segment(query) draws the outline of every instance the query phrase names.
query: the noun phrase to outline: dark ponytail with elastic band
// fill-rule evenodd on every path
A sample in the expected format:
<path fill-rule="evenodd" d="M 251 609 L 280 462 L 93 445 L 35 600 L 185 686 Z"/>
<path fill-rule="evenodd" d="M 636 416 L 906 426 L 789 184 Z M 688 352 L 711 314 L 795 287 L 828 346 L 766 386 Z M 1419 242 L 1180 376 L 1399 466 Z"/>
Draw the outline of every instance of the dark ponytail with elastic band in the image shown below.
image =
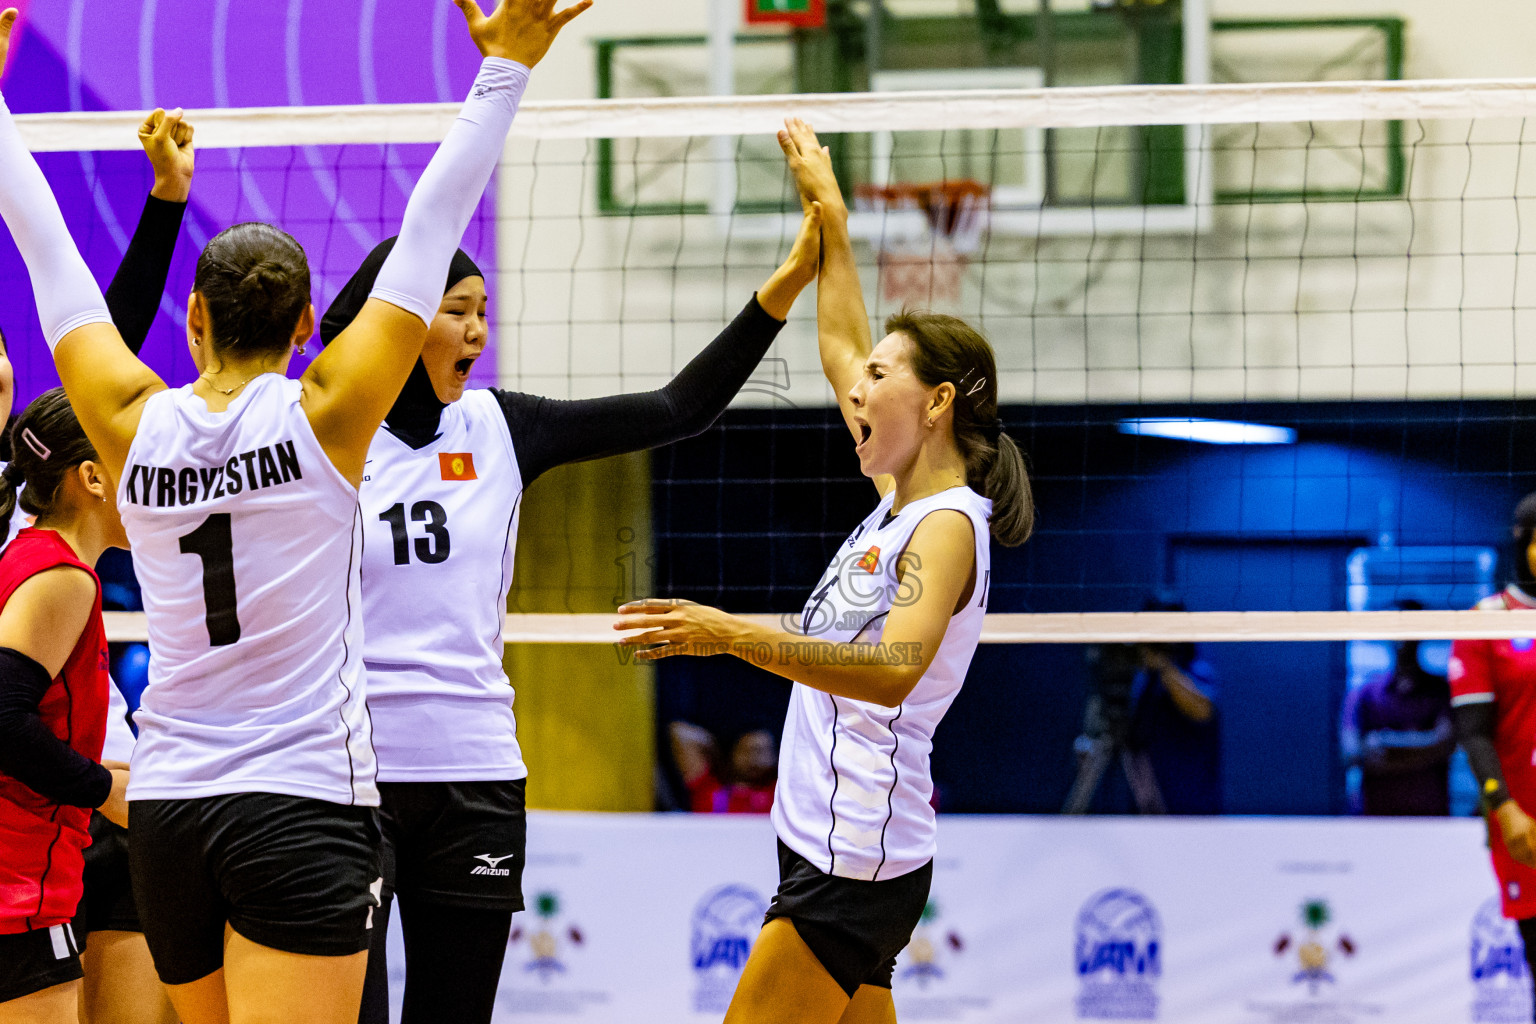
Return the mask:
<path fill-rule="evenodd" d="M 966 463 L 969 486 L 994 502 L 990 525 L 992 534 L 1005 546 L 1017 546 L 1029 538 L 1034 526 L 1035 510 L 1030 481 L 1023 455 L 998 418 L 998 394 L 995 356 L 989 343 L 978 331 L 956 317 L 926 311 L 904 310 L 886 320 L 886 334 L 900 333 L 912 341 L 910 360 L 916 377 L 930 388 L 948 382 L 956 387 L 953 422 L 956 442 Z"/>
<path fill-rule="evenodd" d="M 10 523 L 18 508 L 35 516 L 46 516 L 54 511 L 64 479 L 83 462 L 98 460 L 98 454 L 86 436 L 62 388 L 55 388 L 35 398 L 15 421 L 10 432 L 11 460 L 0 474 L 0 539 L 8 535 Z"/>

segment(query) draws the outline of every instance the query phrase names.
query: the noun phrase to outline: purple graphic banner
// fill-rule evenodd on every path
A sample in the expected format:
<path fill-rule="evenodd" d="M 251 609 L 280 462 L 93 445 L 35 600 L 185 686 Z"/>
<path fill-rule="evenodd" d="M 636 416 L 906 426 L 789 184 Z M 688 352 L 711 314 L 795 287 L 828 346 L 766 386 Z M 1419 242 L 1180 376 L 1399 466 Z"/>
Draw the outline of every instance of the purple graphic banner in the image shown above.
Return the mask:
<path fill-rule="evenodd" d="M 108 0 L 33 0 L 20 3 L 22 18 L 5 77 L 0 82 L 8 105 L 15 113 L 450 101 L 463 98 L 479 65 L 478 55 L 451 0 L 365 0 L 349 6 L 302 0 L 142 0 L 134 5 Z M 269 221 L 292 233 L 304 245 L 313 270 L 315 304 L 321 313 L 374 245 L 397 232 L 409 193 L 434 147 L 357 145 L 200 151 L 192 200 L 159 317 L 144 350 L 144 359 L 174 387 L 195 375 L 185 341 L 185 306 L 198 254 L 208 239 L 227 226 L 246 220 Z M 39 155 L 75 238 L 103 288 L 115 272 L 153 180 L 147 159 L 140 153 L 62 153 Z M 20 404 L 58 382 L 41 334 L 26 270 L 8 233 L 0 231 L 0 326 L 10 343 Z M 495 216 L 491 190 L 462 242 L 493 282 L 495 271 Z M 476 368 L 472 387 L 495 383 L 494 339 Z M 300 373 L 307 360 L 297 356 L 292 373 Z"/>

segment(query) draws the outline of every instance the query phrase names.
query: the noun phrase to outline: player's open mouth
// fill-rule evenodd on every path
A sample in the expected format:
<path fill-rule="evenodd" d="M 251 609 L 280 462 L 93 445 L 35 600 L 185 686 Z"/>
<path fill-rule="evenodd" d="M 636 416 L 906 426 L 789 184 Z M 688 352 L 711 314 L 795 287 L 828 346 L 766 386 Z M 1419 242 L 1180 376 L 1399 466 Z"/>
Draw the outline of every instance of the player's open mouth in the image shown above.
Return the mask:
<path fill-rule="evenodd" d="M 872 433 L 872 428 L 867 424 L 861 422 L 858 426 L 860 431 L 860 439 L 858 444 L 856 450 L 862 449 L 868 442 Z"/>
<path fill-rule="evenodd" d="M 455 371 L 461 378 L 467 378 L 474 363 L 476 357 L 469 357 L 459 360 L 454 365 Z"/>

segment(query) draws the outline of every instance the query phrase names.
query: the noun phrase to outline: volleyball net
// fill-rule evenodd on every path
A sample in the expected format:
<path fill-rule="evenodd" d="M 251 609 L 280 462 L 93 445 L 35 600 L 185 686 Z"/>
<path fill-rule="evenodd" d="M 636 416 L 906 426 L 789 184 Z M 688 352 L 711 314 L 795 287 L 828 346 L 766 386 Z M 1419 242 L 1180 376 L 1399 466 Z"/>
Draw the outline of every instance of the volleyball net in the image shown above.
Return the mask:
<path fill-rule="evenodd" d="M 464 243 L 492 278 L 493 345 L 473 381 L 567 399 L 660 387 L 711 340 L 788 251 L 801 215 L 773 134 L 788 113 L 809 120 L 831 147 L 848 199 L 873 325 L 908 304 L 956 313 L 982 328 L 996 348 L 1004 422 L 1031 462 L 1040 514 L 1038 534 L 1020 551 L 994 551 L 988 643 L 1391 639 L 1536 636 L 1535 615 L 1464 612 L 1510 576 L 1509 514 L 1535 485 L 1536 273 L 1536 82 L 1497 81 L 969 90 L 525 104 L 497 177 Z M 508 642 L 609 643 L 611 616 L 592 610 L 644 592 L 705 601 L 776 620 L 799 609 L 830 554 L 873 504 L 817 360 L 813 296 L 808 292 L 753 380 L 713 431 L 650 457 L 647 508 L 606 544 L 614 568 L 599 581 L 557 564 L 536 566 L 545 593 L 569 594 L 566 614 L 512 614 Z M 458 107 L 429 105 L 193 111 L 200 161 L 185 241 L 146 358 L 174 385 L 193 377 L 179 323 L 197 249 L 218 229 L 243 219 L 271 220 L 296 234 L 311 256 L 319 305 L 333 297 L 372 246 L 395 231 L 410 189 Z M 135 137 L 139 113 L 20 116 L 89 259 L 104 280 L 115 266 L 151 180 Z M 24 400 L 50 375 L 24 285 L 5 284 L 5 327 Z M 113 639 L 143 638 L 141 618 L 113 617 Z M 1190 610 L 1143 612 L 1151 596 L 1171 593 Z"/>

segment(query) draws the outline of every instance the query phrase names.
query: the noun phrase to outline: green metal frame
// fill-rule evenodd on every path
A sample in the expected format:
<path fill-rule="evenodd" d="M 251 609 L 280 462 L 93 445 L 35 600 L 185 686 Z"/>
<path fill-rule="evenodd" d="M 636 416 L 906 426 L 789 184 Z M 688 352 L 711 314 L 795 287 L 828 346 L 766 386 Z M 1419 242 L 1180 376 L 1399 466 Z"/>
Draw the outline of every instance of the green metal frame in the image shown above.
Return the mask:
<path fill-rule="evenodd" d="M 1134 75 L 1143 84 L 1175 84 L 1183 81 L 1183 38 L 1175 4 L 1168 10 L 1127 18 L 1099 11 L 1064 13 L 1052 17 L 1050 46 L 1122 42 L 1134 48 Z M 1003 15 L 981 19 L 973 16 L 901 18 L 887 17 L 882 30 L 887 48 L 942 44 L 980 47 L 981 66 L 1021 67 L 1020 51 L 1040 45 L 1036 17 Z M 826 29 L 792 31 L 788 39 L 795 48 L 795 87 L 799 92 L 853 92 L 865 86 L 864 22 L 834 0 Z M 1136 130 L 1144 188 L 1127 205 L 1181 205 L 1186 202 L 1184 127 L 1154 126 Z M 1234 204 L 1389 200 L 1401 198 L 1406 190 L 1407 170 L 1403 122 L 1387 122 L 1389 172 L 1383 188 L 1353 190 L 1230 190 L 1216 193 L 1216 202 Z M 1404 63 L 1406 22 L 1396 17 L 1346 18 L 1222 19 L 1212 22 L 1213 33 L 1265 31 L 1279 32 L 1313 28 L 1365 28 L 1380 31 L 1385 40 L 1387 80 L 1400 80 Z M 599 139 L 598 144 L 598 210 L 605 215 L 699 214 L 709 211 L 706 203 L 625 203 L 615 195 L 613 139 Z M 705 36 L 608 37 L 595 41 L 598 97 L 613 97 L 615 56 L 620 50 L 647 47 L 708 45 Z M 834 145 L 840 180 L 852 186 L 851 146 Z M 740 202 L 738 210 L 744 213 L 778 212 L 787 208 L 774 201 Z M 738 45 L 785 44 L 784 35 L 739 35 Z M 1061 207 L 1075 204 L 1052 200 L 1052 186 L 1048 184 L 1047 202 Z"/>
<path fill-rule="evenodd" d="M 1377 189 L 1235 190 L 1219 191 L 1215 197 L 1217 203 L 1250 205 L 1300 202 L 1367 201 L 1387 201 L 1401 199 L 1407 192 L 1407 162 L 1403 121 L 1390 121 L 1386 123 L 1388 159 L 1387 184 Z M 1335 18 L 1253 19 L 1221 19 L 1212 22 L 1213 33 L 1252 31 L 1290 31 L 1313 28 L 1358 28 L 1375 29 L 1384 36 L 1387 65 L 1384 81 L 1402 80 L 1405 57 L 1406 20 L 1395 17 Z"/>
<path fill-rule="evenodd" d="M 597 177 L 599 212 L 604 215 L 626 216 L 700 214 L 708 212 L 708 203 L 624 203 L 615 196 L 613 139 L 597 139 L 598 162 Z M 672 46 L 707 46 L 708 38 L 700 36 L 642 37 L 606 38 L 596 40 L 598 98 L 613 99 L 614 58 L 619 49 Z M 783 37 L 774 35 L 755 34 L 737 36 L 737 45 L 773 43 L 783 45 Z M 738 203 L 738 213 L 768 213 L 780 211 L 781 207 L 776 203 Z"/>

